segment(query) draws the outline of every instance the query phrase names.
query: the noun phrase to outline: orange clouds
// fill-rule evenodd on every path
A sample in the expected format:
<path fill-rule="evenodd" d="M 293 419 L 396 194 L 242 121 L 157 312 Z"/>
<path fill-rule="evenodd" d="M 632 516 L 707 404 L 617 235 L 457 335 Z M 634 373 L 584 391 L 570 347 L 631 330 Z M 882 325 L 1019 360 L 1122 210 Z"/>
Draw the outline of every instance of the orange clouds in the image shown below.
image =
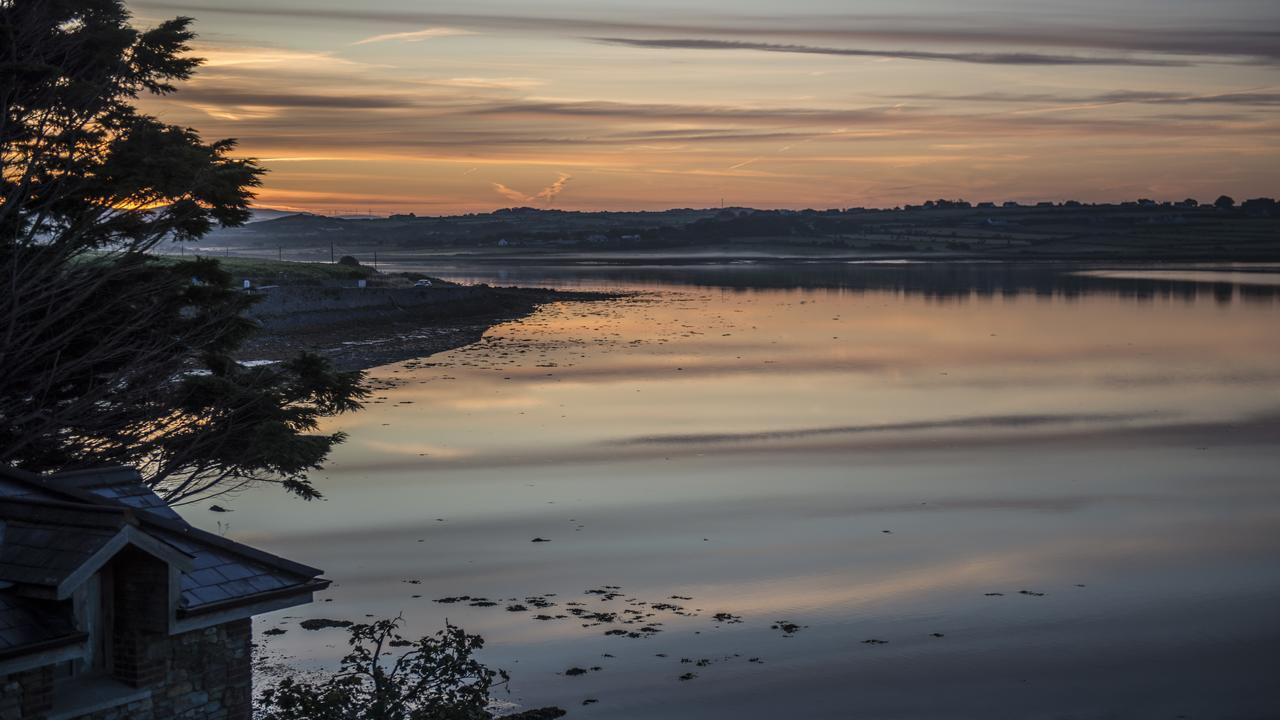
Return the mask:
<path fill-rule="evenodd" d="M 773 18 L 676 14 L 659 24 L 618 11 L 608 18 L 585 7 L 575 17 L 530 15 L 524 5 L 486 15 L 399 11 L 377 5 L 343 11 L 271 6 L 201 5 L 138 4 L 159 18 L 177 12 L 194 15 L 205 40 L 196 53 L 209 60 L 197 77 L 172 97 L 145 99 L 147 109 L 213 137 L 234 137 L 272 170 L 259 201 L 316 209 L 353 204 L 384 211 L 465 212 L 516 204 L 550 204 L 567 209 L 649 209 L 729 203 L 767 207 L 891 206 L 927 198 L 1112 200 L 1143 196 L 1274 195 L 1280 157 L 1280 74 L 1267 42 L 1252 26 L 1216 27 L 1170 19 L 1160 28 L 1128 32 L 1118 20 L 1091 28 L 1058 26 L 1030 15 L 978 25 L 927 11 L 901 18 L 810 17 L 798 11 Z"/>

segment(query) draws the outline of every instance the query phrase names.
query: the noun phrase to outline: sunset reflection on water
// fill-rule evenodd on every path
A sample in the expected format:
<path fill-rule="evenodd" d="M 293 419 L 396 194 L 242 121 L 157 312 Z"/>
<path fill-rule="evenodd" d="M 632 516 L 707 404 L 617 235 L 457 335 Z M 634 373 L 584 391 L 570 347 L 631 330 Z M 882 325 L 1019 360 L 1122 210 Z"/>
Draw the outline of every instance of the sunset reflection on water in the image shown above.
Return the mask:
<path fill-rule="evenodd" d="M 1280 551 L 1280 362 L 1279 304 L 1240 294 L 1126 291 L 1123 278 L 1063 294 L 997 292 L 961 298 L 883 287 L 836 287 L 820 272 L 809 287 L 716 287 L 705 269 L 645 276 L 643 270 L 556 269 L 542 280 L 642 291 L 614 302 L 554 305 L 490 331 L 480 344 L 372 373 L 395 383 L 364 411 L 331 423 L 351 436 L 316 480 L 328 501 L 303 505 L 265 489 L 240 497 L 229 516 L 231 536 L 320 567 L 336 581 L 331 598 L 300 611 L 318 617 L 405 616 L 413 632 L 434 631 L 446 618 L 488 638 L 486 660 L 513 671 L 513 702 L 572 706 L 574 717 L 849 717 L 848 695 L 871 717 L 1025 716 L 1045 712 L 1151 717 L 1208 712 L 1228 698 L 1234 707 L 1277 707 L 1267 668 L 1279 637 Z M 628 598 L 652 604 L 676 595 L 697 617 L 661 615 L 661 633 L 640 639 L 610 637 L 572 617 L 547 622 L 504 609 L 508 599 L 556 592 L 553 601 L 602 604 L 583 590 L 618 584 Z M 304 632 L 277 614 L 258 621 L 291 629 L 268 646 L 309 663 L 335 658 L 339 636 Z M 431 599 L 464 594 L 501 600 L 495 608 L 431 603 Z M 681 657 L 713 661 L 684 683 Z M 809 626 L 789 638 L 770 626 L 781 618 Z M 556 674 L 573 665 L 605 667 L 578 679 Z M 743 616 L 742 624 L 716 624 L 715 611 Z M 509 282 L 534 283 L 540 271 L 531 267 Z"/>

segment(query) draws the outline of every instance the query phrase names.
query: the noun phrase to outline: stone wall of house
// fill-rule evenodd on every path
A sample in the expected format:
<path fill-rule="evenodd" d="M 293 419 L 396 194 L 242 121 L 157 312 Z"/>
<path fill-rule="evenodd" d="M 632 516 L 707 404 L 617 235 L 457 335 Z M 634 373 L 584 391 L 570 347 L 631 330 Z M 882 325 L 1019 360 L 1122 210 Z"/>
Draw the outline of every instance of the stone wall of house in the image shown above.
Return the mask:
<path fill-rule="evenodd" d="M 23 689 L 21 684 L 7 675 L 0 684 L 0 720 L 15 720 L 22 716 L 22 701 Z"/>
<path fill-rule="evenodd" d="M 9 675 L 0 680 L 0 720 L 21 720 L 45 716 L 53 704 L 53 678 L 52 667 L 44 667 Z"/>
<path fill-rule="evenodd" d="M 204 629 L 167 637 L 169 653 L 157 681 L 145 685 L 152 690 L 149 698 L 79 716 L 77 720 L 250 720 L 252 714 L 251 619 L 243 619 Z M 39 670 L 8 676 L 0 681 L 0 720 L 32 720 L 45 717 L 52 707 L 53 679 L 48 667 Z M 146 654 L 151 657 L 164 656 L 162 645 Z"/>
<path fill-rule="evenodd" d="M 145 699 L 112 708 L 80 716 L 75 720 L 157 720 L 161 717 L 154 713 L 153 706 L 150 699 Z"/>
<path fill-rule="evenodd" d="M 171 637 L 171 658 L 165 683 L 153 692 L 152 700 L 157 718 L 174 718 L 178 720 L 250 720 L 252 712 L 251 620 L 247 618 Z"/>

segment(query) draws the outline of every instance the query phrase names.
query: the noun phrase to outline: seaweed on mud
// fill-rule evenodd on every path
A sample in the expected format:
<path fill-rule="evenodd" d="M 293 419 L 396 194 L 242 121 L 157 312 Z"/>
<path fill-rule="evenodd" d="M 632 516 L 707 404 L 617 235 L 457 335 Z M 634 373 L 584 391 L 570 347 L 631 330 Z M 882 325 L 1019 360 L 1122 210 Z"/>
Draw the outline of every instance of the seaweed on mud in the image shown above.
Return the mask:
<path fill-rule="evenodd" d="M 343 628 L 350 627 L 353 623 L 347 620 L 338 620 L 319 618 L 321 619 L 312 619 L 304 620 L 299 623 L 300 627 L 306 630 L 312 631 L 331 628 Z"/>

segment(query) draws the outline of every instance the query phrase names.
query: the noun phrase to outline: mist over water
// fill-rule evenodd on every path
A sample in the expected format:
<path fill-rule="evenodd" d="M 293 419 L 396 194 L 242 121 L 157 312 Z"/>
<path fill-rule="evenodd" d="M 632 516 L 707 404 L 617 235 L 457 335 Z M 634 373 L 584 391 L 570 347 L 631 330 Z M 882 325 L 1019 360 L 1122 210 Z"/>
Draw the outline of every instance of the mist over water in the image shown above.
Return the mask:
<path fill-rule="evenodd" d="M 747 265 L 422 268 L 449 279 L 639 291 L 618 301 L 556 305 L 491 330 L 480 344 L 371 372 L 388 385 L 365 410 L 331 423 L 351 436 L 315 480 L 327 501 L 305 504 L 266 488 L 238 496 L 224 516 L 190 509 L 192 521 L 324 570 L 335 586 L 312 606 L 259 617 L 258 631 L 278 625 L 289 632 L 264 640 L 269 654 L 313 667 L 333 662 L 345 648 L 341 631 L 307 632 L 296 627 L 299 616 L 359 620 L 405 614 L 410 636 L 438 630 L 446 619 L 487 637 L 484 660 L 513 672 L 510 702 L 528 707 L 557 703 L 582 718 L 1266 717 L 1280 706 L 1275 648 L 1280 638 L 1280 285 L 1276 274 L 1226 267 L 1131 272 L 1055 265 Z M 432 602 L 461 595 L 488 598 L 495 606 Z M 574 615 L 568 609 L 617 614 L 611 622 Z M 568 667 L 601 668 L 569 678 Z"/>

